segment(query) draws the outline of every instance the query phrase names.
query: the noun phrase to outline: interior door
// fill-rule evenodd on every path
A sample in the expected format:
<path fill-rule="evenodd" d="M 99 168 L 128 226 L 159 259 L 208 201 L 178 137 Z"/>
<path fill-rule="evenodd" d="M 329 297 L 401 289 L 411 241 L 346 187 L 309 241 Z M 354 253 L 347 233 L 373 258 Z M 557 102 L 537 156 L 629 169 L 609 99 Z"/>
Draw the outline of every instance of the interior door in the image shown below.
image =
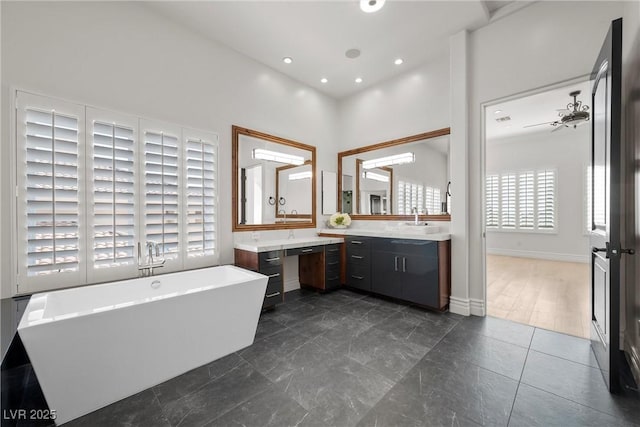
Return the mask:
<path fill-rule="evenodd" d="M 620 285 L 620 221 L 621 213 L 619 207 L 620 198 L 621 92 L 621 65 L 622 19 L 613 21 L 592 71 L 593 88 L 592 93 L 592 158 L 591 162 L 592 190 L 592 220 L 590 236 L 590 243 L 592 248 L 591 261 L 591 305 L 592 311 L 591 334 L 591 344 L 604 379 L 610 391 L 615 393 L 619 388 L 619 363 Z"/>

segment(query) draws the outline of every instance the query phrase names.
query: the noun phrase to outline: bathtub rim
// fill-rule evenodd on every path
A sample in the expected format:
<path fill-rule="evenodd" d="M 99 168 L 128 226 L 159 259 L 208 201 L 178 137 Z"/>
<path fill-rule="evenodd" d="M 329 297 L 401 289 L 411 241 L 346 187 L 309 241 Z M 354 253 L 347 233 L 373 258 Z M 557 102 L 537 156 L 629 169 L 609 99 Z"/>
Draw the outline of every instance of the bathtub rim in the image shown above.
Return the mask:
<path fill-rule="evenodd" d="M 61 322 L 91 315 L 99 315 L 103 313 L 131 308 L 141 304 L 157 303 L 175 298 L 226 287 L 260 279 L 268 278 L 268 276 L 230 264 L 217 266 L 212 266 L 175 272 L 154 276 L 129 278 L 115 281 L 56 290 L 36 293 L 32 295 L 27 305 L 17 328 L 18 333 L 23 329 L 39 326 L 55 322 Z M 52 316 L 44 317 L 48 294 L 67 294 L 82 289 L 97 287 L 103 288 L 131 280 L 151 280 L 180 275 L 189 272 L 196 272 L 206 270 L 223 268 L 237 271 L 246 276 L 237 279 L 228 281 L 223 284 L 207 285 L 159 296 L 140 299 L 119 303 L 118 306 L 112 305 L 103 310 L 95 311 L 95 308 Z M 40 317 L 34 314 L 30 320 L 29 315 L 41 309 Z"/>

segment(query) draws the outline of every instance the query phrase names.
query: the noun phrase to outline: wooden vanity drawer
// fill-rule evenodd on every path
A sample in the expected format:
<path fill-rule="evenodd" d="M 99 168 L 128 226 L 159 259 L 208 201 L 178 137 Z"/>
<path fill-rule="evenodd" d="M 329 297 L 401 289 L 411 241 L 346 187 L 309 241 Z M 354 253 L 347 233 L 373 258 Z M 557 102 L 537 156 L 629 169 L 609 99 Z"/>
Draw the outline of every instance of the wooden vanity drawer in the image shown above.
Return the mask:
<path fill-rule="evenodd" d="M 283 256 L 282 251 L 277 250 L 275 251 L 261 252 L 259 255 L 259 266 L 261 273 L 265 267 L 266 268 L 274 266 L 281 266 L 283 262 L 282 260 Z"/>
<path fill-rule="evenodd" d="M 316 245 L 318 246 L 301 247 L 299 248 L 285 249 L 285 256 L 305 255 L 308 254 L 315 253 L 319 253 L 324 251 L 324 246 L 320 245 Z"/>

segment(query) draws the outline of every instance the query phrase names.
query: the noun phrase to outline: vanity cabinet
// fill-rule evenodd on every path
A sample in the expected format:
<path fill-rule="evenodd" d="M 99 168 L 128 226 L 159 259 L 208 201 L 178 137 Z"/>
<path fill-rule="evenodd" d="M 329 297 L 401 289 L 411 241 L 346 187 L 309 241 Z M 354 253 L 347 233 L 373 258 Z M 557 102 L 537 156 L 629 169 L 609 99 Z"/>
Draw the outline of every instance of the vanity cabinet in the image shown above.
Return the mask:
<path fill-rule="evenodd" d="M 299 267 L 299 279 L 301 287 L 310 287 L 322 291 L 327 291 L 335 289 L 340 286 L 340 277 L 341 263 L 340 250 L 341 244 L 328 244 L 330 245 L 315 246 L 304 248 L 286 249 L 286 256 L 299 255 L 298 265 Z"/>
<path fill-rule="evenodd" d="M 437 241 L 406 239 L 349 237 L 347 241 L 348 266 L 347 285 L 382 295 L 440 310 L 447 308 L 450 291 L 450 241 Z M 355 248 L 348 243 L 353 241 L 362 241 Z"/>
<path fill-rule="evenodd" d="M 261 273 L 269 277 L 265 294 L 263 305 L 263 309 L 273 308 L 277 304 L 283 302 L 284 293 L 283 288 L 283 262 L 282 260 L 284 255 L 282 250 L 270 251 L 257 253 L 243 250 L 235 249 L 235 265 L 244 268 Z"/>
<path fill-rule="evenodd" d="M 372 238 L 356 236 L 350 236 L 345 238 L 347 263 L 346 280 L 347 285 L 355 288 L 368 291 L 372 291 L 371 282 L 371 276 Z"/>

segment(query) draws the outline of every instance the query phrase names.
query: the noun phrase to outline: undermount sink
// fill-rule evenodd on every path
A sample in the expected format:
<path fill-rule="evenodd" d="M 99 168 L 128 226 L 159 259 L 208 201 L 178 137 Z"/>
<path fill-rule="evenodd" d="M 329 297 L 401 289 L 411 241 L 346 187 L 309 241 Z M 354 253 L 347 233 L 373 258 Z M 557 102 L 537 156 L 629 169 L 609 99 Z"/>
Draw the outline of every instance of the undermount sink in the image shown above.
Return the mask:
<path fill-rule="evenodd" d="M 440 230 L 440 226 L 434 225 L 428 225 L 424 222 L 418 222 L 417 224 L 414 222 L 404 222 L 399 225 L 394 231 L 401 233 L 414 234 L 427 234 L 438 233 Z"/>

